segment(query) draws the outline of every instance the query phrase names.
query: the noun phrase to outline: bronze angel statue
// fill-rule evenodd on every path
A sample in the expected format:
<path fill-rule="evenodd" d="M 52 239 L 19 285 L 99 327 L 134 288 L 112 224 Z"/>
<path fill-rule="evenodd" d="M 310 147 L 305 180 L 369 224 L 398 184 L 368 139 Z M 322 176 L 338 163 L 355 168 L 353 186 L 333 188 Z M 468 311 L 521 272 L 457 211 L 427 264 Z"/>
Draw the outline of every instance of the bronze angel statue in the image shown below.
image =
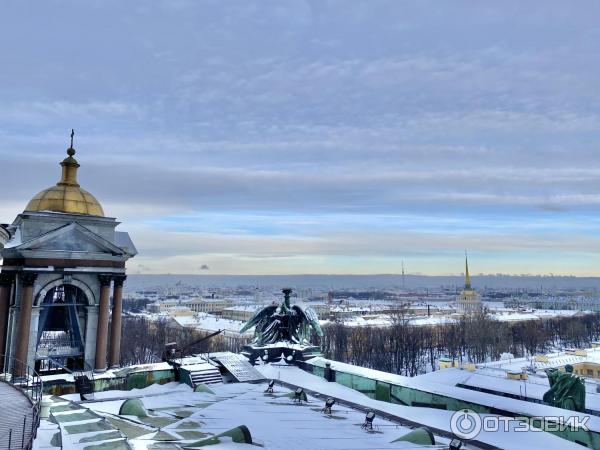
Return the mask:
<path fill-rule="evenodd" d="M 550 388 L 543 396 L 543 399 L 546 404 L 560 408 L 581 412 L 585 412 L 585 400 L 586 394 L 584 381 L 573 374 L 573 366 L 566 364 L 564 373 L 554 368 L 546 369 L 545 371 L 548 377 Z"/>
<path fill-rule="evenodd" d="M 252 318 L 244 325 L 240 331 L 242 333 L 255 326 L 255 333 L 251 345 L 255 347 L 262 347 L 270 344 L 283 343 L 297 344 L 301 345 L 310 346 L 311 327 L 318 336 L 323 335 L 316 313 L 310 307 L 304 308 L 297 305 L 290 305 L 290 296 L 292 289 L 287 288 L 282 290 L 284 296 L 284 300 L 279 306 L 275 305 L 271 305 L 263 308 L 256 312 Z"/>

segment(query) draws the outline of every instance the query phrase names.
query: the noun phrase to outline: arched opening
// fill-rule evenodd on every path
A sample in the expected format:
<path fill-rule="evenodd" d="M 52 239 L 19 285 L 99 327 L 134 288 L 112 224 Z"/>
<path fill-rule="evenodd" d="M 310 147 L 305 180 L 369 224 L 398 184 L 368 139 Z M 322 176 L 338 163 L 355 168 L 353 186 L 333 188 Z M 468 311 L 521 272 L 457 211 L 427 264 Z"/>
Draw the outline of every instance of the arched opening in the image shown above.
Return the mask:
<path fill-rule="evenodd" d="M 85 328 L 87 297 L 84 291 L 75 285 L 63 284 L 53 288 L 48 291 L 40 305 L 41 309 L 38 324 L 36 353 L 36 370 L 44 373 L 61 372 L 67 369 L 72 370 L 83 368 L 84 354 L 84 332 Z"/>

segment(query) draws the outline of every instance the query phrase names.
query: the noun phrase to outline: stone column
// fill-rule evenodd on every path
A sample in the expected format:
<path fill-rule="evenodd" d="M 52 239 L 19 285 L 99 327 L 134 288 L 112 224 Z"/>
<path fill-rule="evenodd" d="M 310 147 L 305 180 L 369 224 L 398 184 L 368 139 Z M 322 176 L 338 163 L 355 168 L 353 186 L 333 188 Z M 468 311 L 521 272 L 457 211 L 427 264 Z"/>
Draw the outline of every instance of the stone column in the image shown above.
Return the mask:
<path fill-rule="evenodd" d="M 106 359 L 107 353 L 108 333 L 109 311 L 109 298 L 110 292 L 111 276 L 107 275 L 99 275 L 99 279 L 101 287 L 100 295 L 96 341 L 95 370 L 101 372 L 106 370 Z"/>
<path fill-rule="evenodd" d="M 8 324 L 11 290 L 14 279 L 14 275 L 9 273 L 0 273 L 0 356 L 0 371 L 2 371 L 4 367 L 4 356 L 6 353 L 6 337 Z"/>
<path fill-rule="evenodd" d="M 122 300 L 123 284 L 127 276 L 115 276 L 114 281 L 113 302 L 111 328 L 109 367 L 114 368 L 119 367 L 120 361 L 121 326 L 122 304 Z"/>
<path fill-rule="evenodd" d="M 96 340 L 98 320 L 98 305 L 90 306 L 92 305 L 86 307 L 86 320 L 85 343 L 85 352 L 84 359 L 89 368 L 93 368 L 95 364 L 95 356 Z"/>
<path fill-rule="evenodd" d="M 33 298 L 33 287 L 38 274 L 27 272 L 22 272 L 20 276 L 22 286 L 21 293 L 17 336 L 15 354 L 15 376 L 22 376 L 26 374 L 26 367 L 28 355 Z"/>
<path fill-rule="evenodd" d="M 31 368 L 35 368 L 35 364 L 37 349 L 37 340 L 39 325 L 40 307 L 34 305 L 32 309 L 31 319 L 30 324 L 30 337 L 28 351 L 28 358 L 27 363 Z"/>

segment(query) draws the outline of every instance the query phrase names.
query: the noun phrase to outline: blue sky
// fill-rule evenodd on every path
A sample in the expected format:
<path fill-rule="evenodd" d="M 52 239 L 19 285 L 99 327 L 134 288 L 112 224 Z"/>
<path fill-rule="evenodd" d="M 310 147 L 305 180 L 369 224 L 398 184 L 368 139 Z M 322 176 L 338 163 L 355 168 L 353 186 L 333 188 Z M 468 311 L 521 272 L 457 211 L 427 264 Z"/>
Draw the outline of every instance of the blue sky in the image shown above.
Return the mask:
<path fill-rule="evenodd" d="M 305 273 L 399 273 L 403 259 L 408 272 L 428 274 L 461 273 L 463 250 L 469 249 L 474 273 L 510 273 L 600 275 L 600 29 L 597 25 L 600 9 L 598 2 L 525 2 L 349 1 L 184 1 L 131 2 L 50 0 L 45 2 L 3 2 L 0 17 L 0 158 L 1 162 L 0 221 L 11 222 L 36 192 L 56 182 L 70 129 L 75 127 L 81 185 L 99 198 L 108 215 L 120 218 L 141 252 L 130 264 L 132 273 L 200 273 L 205 264 L 211 273 L 252 274 Z"/>

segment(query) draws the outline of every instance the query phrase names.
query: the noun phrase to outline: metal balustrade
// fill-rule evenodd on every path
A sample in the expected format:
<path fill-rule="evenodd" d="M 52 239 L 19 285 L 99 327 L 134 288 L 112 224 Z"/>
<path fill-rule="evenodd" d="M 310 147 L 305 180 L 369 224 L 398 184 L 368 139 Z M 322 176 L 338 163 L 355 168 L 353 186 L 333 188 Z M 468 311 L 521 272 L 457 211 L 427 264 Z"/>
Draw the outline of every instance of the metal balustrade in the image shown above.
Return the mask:
<path fill-rule="evenodd" d="M 2 408 L 0 412 L 0 449 L 31 449 L 36 435 L 40 420 L 40 411 L 43 385 L 41 379 L 35 371 L 24 363 L 14 358 L 0 355 L 0 404 Z"/>

